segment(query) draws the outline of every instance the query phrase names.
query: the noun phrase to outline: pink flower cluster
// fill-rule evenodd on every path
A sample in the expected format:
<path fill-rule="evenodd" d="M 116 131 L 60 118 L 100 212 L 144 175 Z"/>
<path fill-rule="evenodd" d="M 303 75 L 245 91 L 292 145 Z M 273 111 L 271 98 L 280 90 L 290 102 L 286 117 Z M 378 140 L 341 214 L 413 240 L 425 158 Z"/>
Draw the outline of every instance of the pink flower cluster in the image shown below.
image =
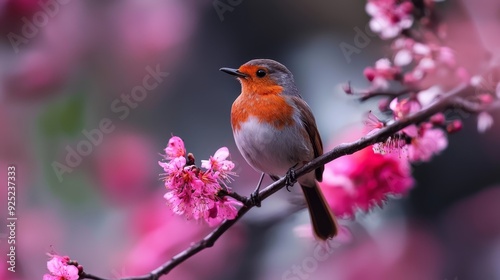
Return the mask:
<path fill-rule="evenodd" d="M 367 13 L 372 16 L 372 18 L 369 24 L 372 31 L 379 33 L 381 38 L 384 39 L 393 38 L 400 34 L 402 30 L 410 28 L 412 25 L 414 20 L 412 15 L 413 5 L 410 1 L 386 0 L 369 0 L 367 3 L 365 8 Z"/>
<path fill-rule="evenodd" d="M 378 60 L 373 68 L 369 67 L 365 68 L 364 73 L 365 77 L 372 83 L 372 90 L 381 89 L 385 89 L 389 88 L 389 81 L 396 80 L 401 71 L 400 67 L 393 66 L 389 59 L 384 58 Z"/>
<path fill-rule="evenodd" d="M 373 67 L 367 67 L 364 71 L 364 75 L 371 84 L 370 88 L 363 94 L 365 99 L 372 94 L 390 96 L 380 101 L 380 111 L 387 111 L 392 113 L 392 118 L 383 122 L 370 113 L 367 122 L 368 129 L 372 132 L 382 128 L 388 123 L 403 119 L 421 110 L 437 100 L 450 83 L 469 81 L 469 75 L 467 71 L 457 65 L 454 51 L 448 47 L 439 45 L 438 42 L 426 41 L 418 41 L 411 37 L 411 33 L 402 33 L 403 28 L 409 28 L 413 19 L 411 15 L 414 8 L 410 1 L 382 0 L 369 0 L 366 7 L 368 14 L 372 16 L 370 24 L 373 31 L 381 32 L 376 24 L 381 22 L 393 28 L 380 34 L 383 39 L 394 38 L 391 48 L 394 53 L 393 59 L 385 58 L 379 59 Z M 427 122 L 409 126 L 391 137 L 384 142 L 373 145 L 373 150 L 380 154 L 395 154 L 411 162 L 428 161 L 447 147 L 447 137 L 445 131 L 452 132 L 459 131 L 462 125 L 459 120 L 446 121 L 445 115 L 439 114 Z M 385 94 L 380 90 L 387 90 L 391 81 L 400 83 L 405 89 L 399 92 Z M 484 130 L 491 125 L 490 119 L 482 113 L 480 120 L 480 130 Z M 432 7 L 426 3 L 427 9 Z"/>
<path fill-rule="evenodd" d="M 370 112 L 365 122 L 367 134 L 372 134 L 394 122 L 406 119 L 431 105 L 442 97 L 446 91 L 460 83 L 466 83 L 479 89 L 479 94 L 463 102 L 475 102 L 481 105 L 488 105 L 500 99 L 500 84 L 492 82 L 497 88 L 485 88 L 480 78 L 471 77 L 466 70 L 458 65 L 454 50 L 442 44 L 426 25 L 430 21 L 432 4 L 425 2 L 423 9 L 414 14 L 421 16 L 416 23 L 413 17 L 414 6 L 409 0 L 368 0 L 365 11 L 372 16 L 370 23 L 371 30 L 378 33 L 382 39 L 394 39 L 391 45 L 393 57 L 377 59 L 374 66 L 365 68 L 364 75 L 371 85 L 368 89 L 362 92 L 362 101 L 377 96 L 386 96 L 379 102 L 379 108 L 383 112 L 391 115 L 383 121 Z M 462 128 L 462 122 L 457 119 L 448 120 L 444 114 L 438 113 L 426 121 L 411 125 L 405 128 L 383 141 L 352 155 L 345 156 L 326 165 L 324 180 L 321 186 L 336 215 L 353 218 L 356 208 L 365 211 L 376 205 L 382 205 L 387 195 L 401 195 L 407 192 L 413 184 L 410 167 L 412 163 L 429 161 L 448 147 L 447 133 L 456 132 Z M 487 112 L 481 112 L 478 116 L 478 129 L 483 132 L 492 126 L 493 119 Z M 411 30 L 404 31 L 414 24 L 421 25 L 415 38 Z M 398 91 L 388 91 L 392 82 L 399 87 Z M 344 89 L 349 94 L 353 94 L 353 89 L 349 86 Z"/>
<path fill-rule="evenodd" d="M 429 122 L 425 122 L 418 125 L 410 125 L 397 134 L 390 137 L 384 142 L 373 144 L 373 151 L 379 154 L 397 154 L 400 158 L 409 160 L 411 162 L 429 161 L 434 155 L 438 154 L 447 147 L 448 144 L 446 135 L 443 130 L 439 127 L 443 125 L 445 120 L 444 115 L 438 113 Z M 399 100 L 394 98 L 390 105 L 395 120 L 401 119 L 420 110 L 421 106 L 418 100 L 410 98 Z M 372 128 L 371 133 L 383 127 L 385 123 L 379 120 L 370 112 L 367 123 Z"/>
<path fill-rule="evenodd" d="M 227 148 L 223 147 L 216 151 L 214 155 L 208 160 L 201 161 L 203 170 L 194 165 L 194 159 L 191 154 L 186 157 L 186 150 L 183 142 L 181 138 L 173 136 L 169 141 L 165 151 L 165 161 L 160 161 L 159 164 L 165 171 L 164 178 L 165 186 L 168 191 L 164 196 L 167 201 L 167 203 L 175 214 L 182 215 L 188 219 L 205 220 L 209 225 L 214 226 L 220 224 L 223 220 L 236 218 L 238 210 L 234 207 L 242 204 L 225 196 L 223 197 L 219 196 L 219 192 L 224 189 L 229 190 L 226 184 L 231 180 L 231 176 L 236 175 L 232 170 L 234 167 L 234 163 L 226 158 L 230 156 Z"/>
<path fill-rule="evenodd" d="M 369 24 L 373 32 L 380 33 L 381 39 L 394 39 L 391 45 L 391 49 L 394 53 L 393 59 L 385 58 L 377 60 L 374 66 L 365 68 L 364 75 L 371 84 L 366 93 L 368 95 L 372 92 L 389 89 L 390 82 L 399 82 L 401 86 L 406 87 L 411 98 L 404 100 L 400 95 L 398 99 L 381 100 L 380 107 L 383 111 L 390 109 L 395 113 L 395 119 L 399 119 L 409 110 L 416 113 L 418 107 L 423 108 L 435 101 L 444 90 L 460 83 L 467 83 L 476 89 L 476 95 L 469 100 L 485 108 L 489 106 L 500 106 L 500 80 L 494 78 L 489 81 L 480 76 L 471 76 L 467 70 L 457 63 L 457 58 L 454 50 L 447 46 L 442 44 L 443 34 L 435 34 L 432 28 L 425 25 L 433 19 L 429 16 L 433 13 L 434 3 L 431 1 L 424 1 L 422 10 L 418 14 L 422 17 L 415 23 L 412 14 L 415 8 L 409 0 L 369 0 L 366 5 L 366 11 L 372 18 Z M 427 155 L 421 156 L 412 152 L 413 147 L 409 146 L 409 154 L 415 161 L 431 159 L 429 155 L 438 152 L 446 147 L 446 141 L 437 139 L 430 141 L 425 140 L 429 135 L 433 137 L 444 138 L 443 132 L 431 128 L 437 124 L 431 122 L 432 125 L 426 123 L 417 129 L 413 128 L 409 135 L 411 139 L 416 139 L 415 145 L 434 146 L 430 149 L 417 149 L 421 150 L 428 150 Z M 493 124 L 494 120 L 491 114 L 486 109 L 478 114 L 477 128 L 479 132 L 486 132 Z M 459 130 L 463 124 L 458 120 L 453 120 L 445 127 L 448 132 L 453 132 Z M 381 153 L 394 146 L 400 148 L 400 140 L 390 139 L 390 145 L 382 146 Z M 401 32 L 414 24 L 420 25 L 417 37 L 411 32 Z M 352 90 L 349 86 L 345 91 L 352 95 Z M 391 100 L 395 103 L 388 108 Z"/>
<path fill-rule="evenodd" d="M 430 43 L 425 44 L 406 37 L 396 38 L 392 45 L 392 49 L 395 53 L 392 61 L 388 58 L 384 58 L 377 60 L 374 67 L 366 67 L 364 71 L 364 75 L 371 84 L 370 90 L 385 89 L 389 89 L 389 81 L 397 81 L 406 86 L 416 86 L 416 84 L 423 81 L 426 76 L 435 73 L 447 73 L 452 72 L 458 79 L 463 80 L 468 79 L 468 75 L 463 68 L 456 67 L 456 60 L 454 51 L 448 47 Z"/>
<path fill-rule="evenodd" d="M 388 196 L 397 196 L 404 195 L 414 184 L 411 174 L 411 170 L 408 162 L 398 157 L 391 155 L 386 156 L 376 153 L 369 147 L 368 147 L 354 154 L 345 156 L 326 164 L 323 176 L 323 181 L 319 184 L 322 190 L 335 215 L 345 218 L 354 218 L 356 210 L 367 211 L 375 206 L 382 206 Z"/>
<path fill-rule="evenodd" d="M 411 38 L 398 38 L 393 42 L 392 47 L 395 53 L 394 60 L 394 64 L 400 67 L 414 65 L 414 68 L 407 72 L 403 77 L 403 82 L 409 84 L 413 84 L 422 80 L 427 75 L 435 72 L 437 67 L 445 67 L 451 69 L 456 66 L 456 60 L 454 51 L 451 48 L 433 43 L 424 43 L 418 42 Z"/>
<path fill-rule="evenodd" d="M 50 273 L 43 276 L 43 280 L 75 280 L 79 279 L 79 274 L 82 270 L 81 266 L 75 266 L 75 263 L 72 262 L 68 256 L 62 256 L 49 254 L 52 258 L 47 262 L 47 267 Z"/>

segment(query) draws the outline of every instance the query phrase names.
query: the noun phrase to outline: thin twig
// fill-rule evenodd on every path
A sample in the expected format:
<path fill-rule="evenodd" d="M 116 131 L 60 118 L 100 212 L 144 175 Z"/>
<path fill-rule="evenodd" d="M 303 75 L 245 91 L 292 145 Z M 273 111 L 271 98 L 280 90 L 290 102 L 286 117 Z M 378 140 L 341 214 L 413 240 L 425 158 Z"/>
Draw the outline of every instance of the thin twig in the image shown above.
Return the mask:
<path fill-rule="evenodd" d="M 79 279 L 85 279 L 102 280 L 107 280 L 106 278 L 102 278 L 94 275 L 83 272 L 80 276 Z"/>
<path fill-rule="evenodd" d="M 476 114 L 485 111 L 490 111 L 495 109 L 500 108 L 500 101 L 496 100 L 491 103 L 487 103 L 475 102 L 468 100 L 462 97 L 456 97 L 453 99 L 453 103 L 454 107 L 458 108 L 468 113 L 474 113 Z"/>
<path fill-rule="evenodd" d="M 218 195 L 221 197 L 226 196 L 232 197 L 233 198 L 240 202 L 241 202 L 245 205 L 249 206 L 250 200 L 248 197 L 244 196 L 241 195 L 235 192 L 224 190 L 226 189 L 221 189 L 223 190 L 220 190 Z"/>
<path fill-rule="evenodd" d="M 468 89 L 468 84 L 461 84 L 444 95 L 437 101 L 416 113 L 405 118 L 397 121 L 375 132 L 361 138 L 353 142 L 340 144 L 328 152 L 295 170 L 297 178 L 304 175 L 329 162 L 337 158 L 357 152 L 373 144 L 384 141 L 389 137 L 404 128 L 412 124 L 422 122 L 429 118 L 435 114 L 449 108 L 454 105 L 453 98 L 457 96 L 462 92 Z M 168 261 L 148 274 L 140 276 L 121 279 L 123 280 L 158 280 L 160 276 L 167 274 L 174 268 L 192 256 L 205 249 L 213 246 L 217 240 L 252 208 L 255 206 L 253 202 L 242 196 L 231 193 L 226 194 L 241 201 L 247 201 L 239 210 L 236 219 L 224 221 L 220 226 L 215 229 L 204 238 L 178 254 Z M 281 189 L 285 186 L 285 177 L 283 177 L 268 186 L 259 192 L 259 200 L 264 200 Z M 87 279 L 104 280 L 108 280 L 103 278 L 89 278 L 90 274 L 86 274 Z"/>
<path fill-rule="evenodd" d="M 393 99 L 402 95 L 407 94 L 417 90 L 406 88 L 399 91 L 394 92 L 378 91 L 370 91 L 363 93 L 359 100 L 361 101 L 365 101 L 371 98 L 380 96 L 384 96 L 391 97 L 391 99 Z"/>

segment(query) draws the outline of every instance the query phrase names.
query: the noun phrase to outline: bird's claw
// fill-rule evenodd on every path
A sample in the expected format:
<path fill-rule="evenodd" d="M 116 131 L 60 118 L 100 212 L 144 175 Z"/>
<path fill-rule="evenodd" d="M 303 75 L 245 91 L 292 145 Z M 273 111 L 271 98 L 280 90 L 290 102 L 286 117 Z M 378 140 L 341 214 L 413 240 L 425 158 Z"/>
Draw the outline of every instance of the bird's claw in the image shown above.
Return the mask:
<path fill-rule="evenodd" d="M 289 169 L 285 176 L 285 183 L 286 189 L 289 193 L 290 191 L 289 187 L 292 187 L 297 181 L 297 180 L 296 176 L 295 171 L 292 166 L 292 168 Z"/>

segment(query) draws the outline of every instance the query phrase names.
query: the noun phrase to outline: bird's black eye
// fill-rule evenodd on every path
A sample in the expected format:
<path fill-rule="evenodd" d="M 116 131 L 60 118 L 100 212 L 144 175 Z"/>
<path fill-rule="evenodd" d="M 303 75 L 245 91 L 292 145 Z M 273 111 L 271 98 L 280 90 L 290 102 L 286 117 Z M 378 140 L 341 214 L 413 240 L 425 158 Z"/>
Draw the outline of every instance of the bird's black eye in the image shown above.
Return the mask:
<path fill-rule="evenodd" d="M 263 77 L 267 74 L 266 73 L 263 69 L 259 69 L 259 71 L 258 69 L 256 73 L 257 77 L 263 78 L 261 77 Z"/>

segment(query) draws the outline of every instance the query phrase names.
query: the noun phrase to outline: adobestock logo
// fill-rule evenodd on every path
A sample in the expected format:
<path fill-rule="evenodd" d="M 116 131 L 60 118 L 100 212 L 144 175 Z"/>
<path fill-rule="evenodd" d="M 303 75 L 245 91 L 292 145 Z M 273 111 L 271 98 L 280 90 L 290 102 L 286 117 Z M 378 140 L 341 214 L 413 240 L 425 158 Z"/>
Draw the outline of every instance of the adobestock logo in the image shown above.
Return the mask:
<path fill-rule="evenodd" d="M 214 8 L 218 15 L 221 22 L 224 21 L 224 13 L 229 12 L 233 12 L 235 8 L 236 7 L 240 5 L 243 1 L 244 0 L 224 0 L 226 1 L 220 0 L 216 0 L 212 3 Z"/>
<path fill-rule="evenodd" d="M 290 269 L 286 270 L 282 275 L 281 280 L 301 280 L 310 279 L 311 274 L 317 270 L 319 266 L 319 264 L 326 261 L 340 245 L 339 243 L 334 243 L 332 244 L 328 243 L 323 244 L 317 244 L 313 251 L 312 256 L 305 257 L 300 264 L 296 264 L 292 265 Z"/>
<path fill-rule="evenodd" d="M 353 28 L 355 33 L 353 40 L 353 45 L 346 42 L 342 42 L 338 45 L 343 54 L 348 64 L 351 62 L 351 56 L 354 54 L 360 54 L 362 50 L 367 47 L 372 41 L 371 37 L 376 37 L 377 35 L 373 32 L 371 30 L 368 23 L 363 30 L 357 26 Z"/>
<path fill-rule="evenodd" d="M 6 35 L 13 48 L 16 54 L 19 52 L 19 46 L 23 44 L 27 44 L 30 40 L 37 36 L 39 32 L 39 29 L 45 27 L 48 23 L 50 19 L 55 17 L 60 11 L 60 7 L 66 4 L 72 0 L 50 0 L 44 1 L 42 0 L 38 2 L 41 9 L 32 15 L 30 19 L 24 17 L 20 18 L 23 23 L 21 30 L 21 35 L 11 32 Z"/>
<path fill-rule="evenodd" d="M 90 130 L 83 129 L 82 134 L 85 139 L 81 139 L 75 146 L 68 145 L 65 147 L 66 153 L 64 164 L 54 160 L 51 165 L 59 181 L 62 182 L 64 173 L 70 173 L 83 162 L 83 158 L 91 154 L 95 147 L 100 145 L 103 141 L 105 135 L 114 131 L 116 127 L 111 118 L 104 118 L 100 120 L 98 127 Z M 170 74 L 166 72 L 161 72 L 160 65 L 156 65 L 156 69 L 149 66 L 145 68 L 147 73 L 142 80 L 142 84 L 134 87 L 129 94 L 122 93 L 120 98 L 116 98 L 110 105 L 111 112 L 116 113 L 118 120 L 124 120 L 130 115 L 131 109 L 137 108 L 139 104 L 148 96 L 148 92 L 158 87 L 161 82 Z"/>

